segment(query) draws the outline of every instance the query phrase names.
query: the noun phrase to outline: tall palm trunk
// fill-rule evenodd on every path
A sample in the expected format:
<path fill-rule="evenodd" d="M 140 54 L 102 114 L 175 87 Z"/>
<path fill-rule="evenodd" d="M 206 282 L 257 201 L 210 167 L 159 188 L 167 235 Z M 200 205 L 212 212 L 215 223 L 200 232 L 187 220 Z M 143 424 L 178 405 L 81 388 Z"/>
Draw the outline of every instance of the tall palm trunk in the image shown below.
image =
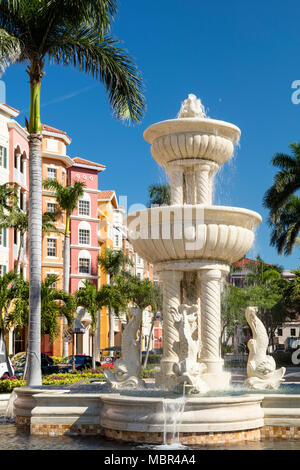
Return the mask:
<path fill-rule="evenodd" d="M 109 346 L 110 348 L 114 347 L 114 313 L 112 307 L 109 307 Z M 113 349 L 109 351 L 109 356 L 113 357 L 114 355 Z"/>
<path fill-rule="evenodd" d="M 28 336 L 27 363 L 27 385 L 30 387 L 40 386 L 42 384 L 41 367 L 41 279 L 42 225 L 42 177 L 41 144 L 42 138 L 40 116 L 40 96 L 42 72 L 42 65 L 37 61 L 32 63 L 29 71 L 31 96 L 30 108 L 29 131 L 29 198 L 29 249 L 30 271 L 29 313 Z"/>
<path fill-rule="evenodd" d="M 92 339 L 92 369 L 94 370 L 96 369 L 95 352 L 95 331 L 92 331 L 92 335 L 91 333 Z"/>
<path fill-rule="evenodd" d="M 27 386 L 32 387 L 42 385 L 41 370 L 41 254 L 42 232 L 42 182 L 41 159 L 41 134 L 38 133 L 29 135 L 29 153 L 30 157 L 29 162 L 30 186 L 29 195 L 29 249 L 30 271 L 29 313 L 28 340 L 27 369 Z"/>
<path fill-rule="evenodd" d="M 19 271 L 20 264 L 21 254 L 24 244 L 24 234 L 20 233 L 20 240 L 18 252 L 17 260 L 14 270 L 17 274 Z"/>
<path fill-rule="evenodd" d="M 64 262 L 64 289 L 66 293 L 69 293 L 70 273 L 70 218 L 69 214 L 67 214 L 66 219 L 66 223 L 64 241 L 64 258 L 63 256 Z M 63 354 L 64 356 L 68 356 L 69 352 L 68 343 L 64 341 L 63 346 Z M 67 325 L 67 321 L 68 320 L 64 319 L 64 325 Z"/>

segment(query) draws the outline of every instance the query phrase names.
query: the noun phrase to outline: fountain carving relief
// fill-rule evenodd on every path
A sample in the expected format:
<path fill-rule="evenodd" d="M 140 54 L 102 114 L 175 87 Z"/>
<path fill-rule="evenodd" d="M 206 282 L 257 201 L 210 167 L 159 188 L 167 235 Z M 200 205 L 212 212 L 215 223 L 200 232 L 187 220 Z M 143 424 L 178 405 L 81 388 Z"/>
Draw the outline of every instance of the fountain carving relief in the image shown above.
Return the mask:
<path fill-rule="evenodd" d="M 199 362 L 201 348 L 200 313 L 197 305 L 188 306 L 190 305 L 183 304 L 177 309 L 172 308 L 171 313 L 179 334 L 179 363 L 174 363 L 173 370 L 177 378 L 175 390 L 182 394 L 201 393 L 208 391 L 208 387 L 201 377 L 202 373 L 206 370 L 205 364 Z"/>
<path fill-rule="evenodd" d="M 112 389 L 144 388 L 145 384 L 144 381 L 140 378 L 141 374 L 140 349 L 140 342 L 137 338 L 137 332 L 140 326 L 142 314 L 142 309 L 131 309 L 132 316 L 125 328 L 122 335 L 122 357 L 115 362 L 114 367 L 114 372 L 108 371 L 109 370 L 104 371 L 105 376 Z"/>
<path fill-rule="evenodd" d="M 253 338 L 248 341 L 249 356 L 247 366 L 247 373 L 248 377 L 244 384 L 250 388 L 259 390 L 268 389 L 277 389 L 284 380 L 283 378 L 286 369 L 282 367 L 276 371 L 276 364 L 274 358 L 266 353 L 269 343 L 269 339 L 265 328 L 262 322 L 257 315 L 258 307 L 248 307 L 245 313 L 246 319 L 252 331 Z"/>

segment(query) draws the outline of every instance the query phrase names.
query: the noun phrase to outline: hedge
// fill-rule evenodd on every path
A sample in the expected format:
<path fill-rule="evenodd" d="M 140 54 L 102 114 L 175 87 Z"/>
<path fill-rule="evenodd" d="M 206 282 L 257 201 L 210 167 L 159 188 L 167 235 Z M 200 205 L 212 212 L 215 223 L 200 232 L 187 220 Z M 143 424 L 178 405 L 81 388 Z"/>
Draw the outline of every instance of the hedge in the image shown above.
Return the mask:
<path fill-rule="evenodd" d="M 99 379 L 105 381 L 105 377 L 103 373 L 95 371 L 91 372 L 87 371 L 76 371 L 73 373 L 61 373 L 53 374 L 46 376 L 42 377 L 42 385 L 71 385 L 84 380 L 94 378 Z M 6 379 L 4 378 L 0 380 L 0 393 L 11 393 L 13 389 L 19 387 L 26 386 L 26 381 L 22 379 L 12 377 Z M 156 371 L 156 368 L 148 368 L 143 370 L 142 371 L 142 378 L 153 378 Z"/>

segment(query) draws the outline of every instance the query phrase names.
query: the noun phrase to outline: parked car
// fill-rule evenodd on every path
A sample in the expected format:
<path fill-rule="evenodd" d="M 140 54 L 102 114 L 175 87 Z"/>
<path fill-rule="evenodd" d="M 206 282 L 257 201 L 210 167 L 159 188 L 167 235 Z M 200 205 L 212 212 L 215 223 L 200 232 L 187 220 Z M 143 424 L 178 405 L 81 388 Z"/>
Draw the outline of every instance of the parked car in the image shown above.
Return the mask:
<path fill-rule="evenodd" d="M 278 344 L 277 346 L 276 344 L 275 352 L 283 352 L 285 351 L 285 347 L 284 344 Z"/>
<path fill-rule="evenodd" d="M 6 375 L 8 376 L 10 375 L 8 369 L 7 363 L 4 354 L 0 353 L 0 378 Z M 14 375 L 14 369 L 10 359 L 8 357 L 8 360 L 10 364 L 12 370 Z"/>
<path fill-rule="evenodd" d="M 92 358 L 91 356 L 83 355 L 75 355 L 75 368 L 76 370 L 83 371 L 81 370 L 92 368 Z M 66 372 L 72 372 L 73 366 L 73 358 L 74 356 L 71 355 L 66 357 L 57 365 L 59 370 L 58 371 L 63 373 Z M 96 361 L 96 366 L 99 367 L 101 365 L 99 361 Z"/>
<path fill-rule="evenodd" d="M 54 365 L 52 358 L 45 353 L 41 353 L 41 369 L 42 375 L 49 375 L 55 373 L 59 371 L 58 365 Z M 25 365 L 26 361 L 26 354 L 24 351 L 23 353 L 19 353 L 15 355 L 12 359 L 12 363 L 14 367 L 14 375 L 18 377 L 22 377 L 24 374 Z"/>

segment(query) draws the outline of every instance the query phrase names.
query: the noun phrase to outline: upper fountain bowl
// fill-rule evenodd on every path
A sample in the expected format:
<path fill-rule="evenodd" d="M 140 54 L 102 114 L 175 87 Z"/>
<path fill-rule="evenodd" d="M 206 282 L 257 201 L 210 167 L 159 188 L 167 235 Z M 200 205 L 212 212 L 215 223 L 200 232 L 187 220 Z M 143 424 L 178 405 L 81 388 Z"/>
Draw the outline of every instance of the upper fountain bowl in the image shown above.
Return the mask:
<path fill-rule="evenodd" d="M 158 164 L 164 166 L 177 160 L 194 159 L 210 160 L 216 163 L 220 166 L 230 159 L 234 151 L 234 143 L 238 143 L 241 133 L 240 129 L 233 124 L 204 117 L 186 117 L 168 120 L 156 123 L 147 128 L 144 133 L 145 140 L 151 144 L 151 149 L 152 155 Z"/>

